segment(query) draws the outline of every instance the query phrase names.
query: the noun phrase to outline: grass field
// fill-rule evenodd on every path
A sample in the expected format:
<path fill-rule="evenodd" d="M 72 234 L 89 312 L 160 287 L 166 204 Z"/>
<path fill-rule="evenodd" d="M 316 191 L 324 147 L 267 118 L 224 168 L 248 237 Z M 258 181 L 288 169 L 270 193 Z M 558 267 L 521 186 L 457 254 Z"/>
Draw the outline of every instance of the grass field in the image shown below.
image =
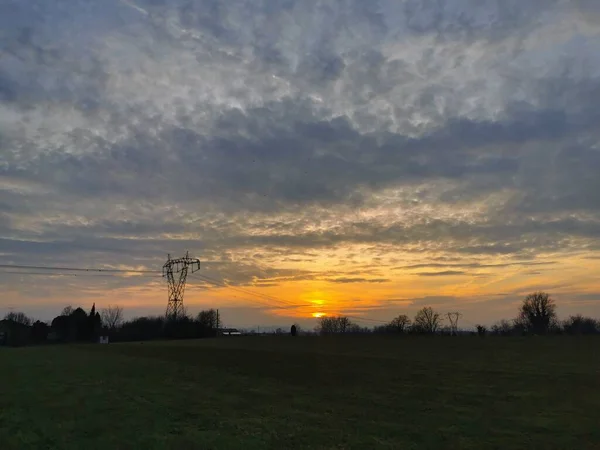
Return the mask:
<path fill-rule="evenodd" d="M 563 449 L 600 448 L 600 340 L 591 338 L 399 338 L 363 337 L 328 338 L 286 337 L 219 338 L 214 340 L 0 349 L 0 449 L 54 448 L 65 449 L 279 449 L 308 448 L 473 449 L 494 448 Z"/>

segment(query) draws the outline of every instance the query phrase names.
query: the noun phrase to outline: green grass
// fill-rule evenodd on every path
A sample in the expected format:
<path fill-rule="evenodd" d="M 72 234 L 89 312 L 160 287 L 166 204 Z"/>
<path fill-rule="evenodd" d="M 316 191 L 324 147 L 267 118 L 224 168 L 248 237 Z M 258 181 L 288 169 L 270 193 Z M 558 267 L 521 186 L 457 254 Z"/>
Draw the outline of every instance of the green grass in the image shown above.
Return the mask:
<path fill-rule="evenodd" d="M 591 338 L 391 338 L 369 337 L 326 338 L 284 337 L 221 338 L 213 340 L 149 343 L 61 346 L 40 348 L 0 349 L 0 449 L 212 449 L 287 449 L 302 448 L 477 449 L 492 448 L 563 449 L 600 448 L 600 340 Z"/>

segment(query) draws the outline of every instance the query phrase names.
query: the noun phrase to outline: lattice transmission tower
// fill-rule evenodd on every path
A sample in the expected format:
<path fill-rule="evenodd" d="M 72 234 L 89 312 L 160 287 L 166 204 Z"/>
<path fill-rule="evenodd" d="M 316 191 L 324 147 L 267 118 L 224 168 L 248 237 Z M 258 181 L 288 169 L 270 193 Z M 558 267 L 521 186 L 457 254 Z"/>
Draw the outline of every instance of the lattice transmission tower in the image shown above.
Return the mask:
<path fill-rule="evenodd" d="M 462 314 L 458 312 L 448 312 L 447 315 L 450 322 L 451 334 L 453 335 L 457 335 L 458 333 L 458 321 Z"/>
<path fill-rule="evenodd" d="M 163 266 L 162 275 L 167 278 L 168 288 L 168 302 L 166 312 L 167 319 L 176 319 L 184 315 L 184 310 L 183 299 L 188 272 L 193 273 L 200 270 L 200 263 L 199 259 L 189 257 L 189 252 L 186 252 L 186 256 L 182 258 L 172 259 L 169 253 L 167 262 Z"/>

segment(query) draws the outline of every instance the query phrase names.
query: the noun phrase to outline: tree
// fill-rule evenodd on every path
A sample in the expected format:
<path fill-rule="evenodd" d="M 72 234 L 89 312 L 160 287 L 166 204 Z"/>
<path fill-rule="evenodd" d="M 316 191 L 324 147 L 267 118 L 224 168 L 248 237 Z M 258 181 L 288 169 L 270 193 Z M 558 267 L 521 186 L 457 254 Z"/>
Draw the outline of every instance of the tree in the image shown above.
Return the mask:
<path fill-rule="evenodd" d="M 216 330 L 219 328 L 217 311 L 214 308 L 209 310 L 204 310 L 200 312 L 197 316 L 197 321 L 200 326 L 208 330 Z"/>
<path fill-rule="evenodd" d="M 352 324 L 348 317 L 344 316 L 342 316 L 337 318 L 339 326 L 339 331 L 342 333 L 346 333 L 350 328 Z"/>
<path fill-rule="evenodd" d="M 479 336 L 483 336 L 487 333 L 487 329 L 485 326 L 481 325 L 477 325 L 476 327 L 477 329 L 477 333 Z"/>
<path fill-rule="evenodd" d="M 565 333 L 575 335 L 596 334 L 600 332 L 600 322 L 594 319 L 589 317 L 585 317 L 581 315 L 577 315 L 575 316 L 571 316 L 563 322 L 563 329 Z"/>
<path fill-rule="evenodd" d="M 172 331 L 167 329 L 167 323 L 163 315 L 159 317 L 144 317 L 136 318 L 128 322 L 123 323 L 119 329 L 113 331 L 113 335 L 111 336 L 111 340 L 116 341 L 140 341 L 164 338 L 167 331 Z"/>
<path fill-rule="evenodd" d="M 515 328 L 511 322 L 505 319 L 503 319 L 491 326 L 491 333 L 496 335 L 500 335 L 507 336 L 515 333 Z"/>
<path fill-rule="evenodd" d="M 399 333 L 403 333 L 407 330 L 410 325 L 411 321 L 407 315 L 402 314 L 395 318 L 390 322 L 390 327 L 394 329 L 395 331 Z"/>
<path fill-rule="evenodd" d="M 295 324 L 294 323 L 291 327 L 291 336 L 297 336 L 297 328 Z"/>
<path fill-rule="evenodd" d="M 123 318 L 123 307 L 115 305 L 110 305 L 101 311 L 101 319 L 103 324 L 111 330 L 118 328 L 122 324 Z"/>
<path fill-rule="evenodd" d="M 77 307 L 70 315 L 71 331 L 71 340 L 80 341 L 84 341 L 89 339 L 89 326 L 88 315 L 81 307 Z"/>
<path fill-rule="evenodd" d="M 50 327 L 45 323 L 38 320 L 32 326 L 32 336 L 34 341 L 39 343 L 47 341 L 48 336 Z"/>
<path fill-rule="evenodd" d="M 70 316 L 60 315 L 53 319 L 51 326 L 52 331 L 55 333 L 59 340 L 64 341 L 68 341 L 70 338 Z"/>
<path fill-rule="evenodd" d="M 425 307 L 419 311 L 418 311 L 414 319 L 414 323 L 413 327 L 417 332 L 429 334 L 435 334 L 439 328 L 442 322 L 441 317 L 439 313 L 435 311 L 430 307 Z"/>
<path fill-rule="evenodd" d="M 335 317 L 330 317 L 324 316 L 319 319 L 318 331 L 322 334 L 332 334 L 345 333 L 351 329 L 353 324 L 348 317 L 342 316 Z"/>
<path fill-rule="evenodd" d="M 526 332 L 538 334 L 546 334 L 557 321 L 556 304 L 549 294 L 542 292 L 534 292 L 526 297 L 523 302 L 519 311 L 518 321 L 525 327 Z"/>
<path fill-rule="evenodd" d="M 93 341 L 97 340 L 101 330 L 102 324 L 101 318 L 95 307 L 95 303 L 94 303 L 88 317 L 88 338 Z"/>
<path fill-rule="evenodd" d="M 63 316 L 70 316 L 72 313 L 74 309 L 71 305 L 67 305 L 69 306 L 64 307 L 60 315 Z"/>
<path fill-rule="evenodd" d="M 9 312 L 9 313 L 5 315 L 4 320 L 12 321 L 13 322 L 24 325 L 31 326 L 32 322 L 33 322 L 31 318 L 28 317 L 25 313 L 21 312 Z"/>

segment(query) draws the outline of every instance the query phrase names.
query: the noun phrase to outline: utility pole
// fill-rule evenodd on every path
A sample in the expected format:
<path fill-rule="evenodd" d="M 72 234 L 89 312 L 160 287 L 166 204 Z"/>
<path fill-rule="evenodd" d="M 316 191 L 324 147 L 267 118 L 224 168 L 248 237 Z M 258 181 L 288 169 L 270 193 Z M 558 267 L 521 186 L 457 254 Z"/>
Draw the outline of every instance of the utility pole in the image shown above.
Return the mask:
<path fill-rule="evenodd" d="M 166 312 L 167 319 L 176 319 L 184 315 L 183 299 L 188 272 L 193 273 L 200 270 L 200 262 L 198 258 L 189 258 L 189 252 L 186 252 L 186 256 L 182 258 L 172 259 L 169 253 L 167 262 L 163 265 L 162 276 L 167 278 L 168 288 L 168 302 Z M 179 274 L 176 279 L 175 274 Z"/>

